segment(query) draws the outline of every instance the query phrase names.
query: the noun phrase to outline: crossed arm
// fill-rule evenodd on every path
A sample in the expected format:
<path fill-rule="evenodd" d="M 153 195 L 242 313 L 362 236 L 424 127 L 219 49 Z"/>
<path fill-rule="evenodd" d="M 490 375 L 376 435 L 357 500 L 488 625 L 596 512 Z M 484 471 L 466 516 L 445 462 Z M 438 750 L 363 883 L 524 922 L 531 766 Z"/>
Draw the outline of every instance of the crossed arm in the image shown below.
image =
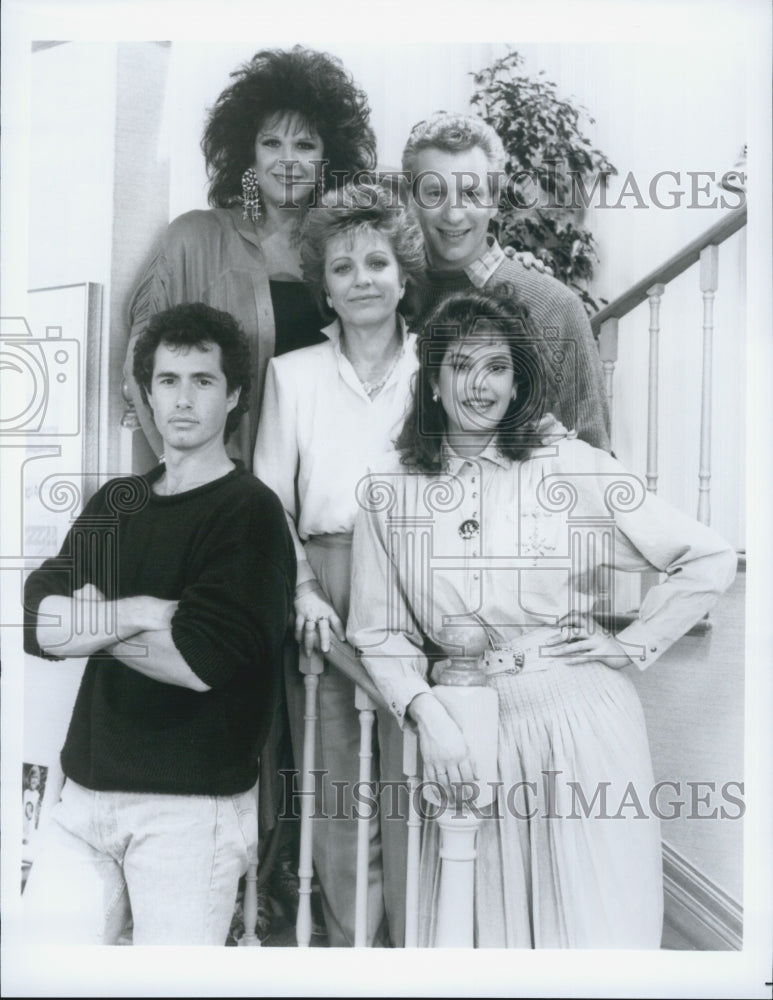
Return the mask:
<path fill-rule="evenodd" d="M 126 665 L 151 679 L 201 692 L 210 690 L 185 661 L 173 641 L 171 626 L 178 602 L 141 595 L 110 601 L 93 585 L 88 584 L 73 593 L 72 597 L 49 595 L 42 600 L 38 608 L 37 641 L 45 653 L 67 657 L 84 657 L 100 651 L 108 653 Z M 88 628 L 81 630 L 74 628 L 75 622 L 88 622 Z M 42 624 L 46 617 L 51 623 Z"/>

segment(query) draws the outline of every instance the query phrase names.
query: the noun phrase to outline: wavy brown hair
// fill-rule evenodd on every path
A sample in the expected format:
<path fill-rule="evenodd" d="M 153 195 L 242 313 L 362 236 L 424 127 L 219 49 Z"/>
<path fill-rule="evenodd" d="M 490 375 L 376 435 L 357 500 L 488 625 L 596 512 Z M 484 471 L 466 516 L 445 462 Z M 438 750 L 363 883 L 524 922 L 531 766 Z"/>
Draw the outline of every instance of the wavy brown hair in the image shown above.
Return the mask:
<path fill-rule="evenodd" d="M 529 317 L 526 307 L 517 300 L 514 289 L 502 284 L 491 290 L 475 290 L 454 293 L 441 300 L 423 321 L 418 340 L 420 366 L 415 381 L 411 408 L 396 443 L 403 464 L 422 472 L 435 473 L 444 471 L 443 442 L 447 427 L 446 415 L 441 401 L 435 398 L 435 389 L 448 347 L 460 339 L 479 333 L 497 332 L 507 342 L 513 365 L 516 394 L 495 431 L 497 448 L 503 456 L 512 460 L 526 459 L 534 446 L 540 443 L 536 428 L 552 397 L 552 386 L 545 371 L 539 346 L 539 333 Z"/>

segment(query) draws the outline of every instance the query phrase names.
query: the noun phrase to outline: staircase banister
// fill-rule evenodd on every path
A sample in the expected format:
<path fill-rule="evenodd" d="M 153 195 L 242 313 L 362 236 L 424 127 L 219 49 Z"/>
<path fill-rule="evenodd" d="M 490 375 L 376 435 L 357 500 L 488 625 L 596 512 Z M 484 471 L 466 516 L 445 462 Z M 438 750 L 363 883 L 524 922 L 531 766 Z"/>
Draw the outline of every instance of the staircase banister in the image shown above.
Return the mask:
<path fill-rule="evenodd" d="M 746 204 L 730 212 L 671 257 L 663 264 L 602 309 L 591 318 L 591 325 L 595 336 L 598 336 L 601 326 L 606 320 L 620 318 L 647 299 L 647 291 L 655 284 L 666 284 L 698 261 L 702 250 L 711 245 L 718 245 L 726 240 L 745 225 L 747 221 L 747 209 Z"/>
<path fill-rule="evenodd" d="M 331 634 L 330 639 L 330 650 L 323 655 L 327 662 L 346 676 L 358 687 L 362 690 L 381 708 L 388 708 L 387 704 L 365 669 L 359 661 L 353 648 L 348 642 L 339 640 L 335 635 Z"/>

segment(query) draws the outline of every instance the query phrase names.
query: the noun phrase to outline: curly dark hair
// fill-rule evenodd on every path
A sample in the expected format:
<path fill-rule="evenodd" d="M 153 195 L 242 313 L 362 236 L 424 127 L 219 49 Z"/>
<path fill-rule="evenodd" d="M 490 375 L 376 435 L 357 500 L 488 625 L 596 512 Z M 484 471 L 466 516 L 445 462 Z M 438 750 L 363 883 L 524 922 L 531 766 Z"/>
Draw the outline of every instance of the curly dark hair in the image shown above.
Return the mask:
<path fill-rule="evenodd" d="M 506 339 L 513 364 L 516 394 L 496 430 L 496 443 L 501 455 L 512 460 L 523 460 L 540 441 L 536 429 L 541 418 L 548 409 L 553 387 L 545 371 L 539 346 L 539 333 L 529 317 L 526 307 L 518 301 L 514 289 L 505 284 L 490 290 L 473 290 L 453 293 L 441 300 L 424 320 L 418 338 L 420 365 L 415 381 L 411 408 L 396 443 L 403 464 L 426 473 L 444 472 L 442 445 L 447 426 L 446 414 L 441 401 L 435 398 L 435 389 L 448 348 L 452 343 L 471 334 L 495 331 Z"/>
<path fill-rule="evenodd" d="M 341 190 L 324 195 L 321 206 L 308 209 L 301 231 L 300 251 L 304 278 L 310 287 L 321 313 L 325 317 L 335 315 L 327 306 L 325 287 L 325 258 L 327 246 L 330 240 L 344 233 L 372 230 L 385 238 L 390 245 L 403 275 L 412 286 L 415 294 L 425 270 L 426 262 L 423 238 L 420 227 L 400 199 L 398 193 L 389 181 L 379 181 L 369 177 L 346 185 Z M 407 300 L 412 303 L 410 291 Z"/>
<path fill-rule="evenodd" d="M 224 90 L 210 111 L 201 143 L 210 182 L 208 199 L 211 206 L 228 207 L 241 198 L 241 176 L 254 162 L 254 144 L 258 132 L 265 122 L 278 114 L 296 114 L 318 133 L 323 143 L 325 168 L 324 179 L 326 191 L 360 171 L 373 169 L 376 159 L 376 139 L 369 122 L 370 109 L 366 95 L 354 82 L 337 57 L 296 45 L 291 50 L 263 49 L 230 75 L 235 82 Z"/>
<path fill-rule="evenodd" d="M 134 349 L 133 374 L 140 388 L 143 400 L 147 404 L 153 374 L 156 350 L 161 343 L 172 346 L 199 347 L 213 343 L 219 345 L 221 350 L 221 365 L 229 394 L 241 390 L 236 406 L 228 413 L 224 434 L 226 442 L 239 423 L 242 415 L 248 411 L 251 382 L 249 342 L 246 335 L 237 321 L 230 313 L 219 310 L 200 302 L 177 305 L 155 314 L 137 340 Z"/>

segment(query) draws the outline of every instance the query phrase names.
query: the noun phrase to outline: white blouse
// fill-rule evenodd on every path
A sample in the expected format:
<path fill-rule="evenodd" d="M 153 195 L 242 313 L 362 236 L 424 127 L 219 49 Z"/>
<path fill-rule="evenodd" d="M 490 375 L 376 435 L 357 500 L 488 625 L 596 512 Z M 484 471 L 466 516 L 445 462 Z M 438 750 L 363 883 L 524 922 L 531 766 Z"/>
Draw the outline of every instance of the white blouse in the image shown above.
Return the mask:
<path fill-rule="evenodd" d="M 341 326 L 338 320 L 322 331 L 329 339 L 324 343 L 297 350 L 272 359 L 268 366 L 253 465 L 254 473 L 279 496 L 287 515 L 298 557 L 298 584 L 314 577 L 305 555 L 302 542 L 315 535 L 352 532 L 357 510 L 356 487 L 369 468 L 381 468 L 405 419 L 410 401 L 413 377 L 418 365 L 415 334 L 409 334 L 400 316 L 403 346 L 401 355 L 381 391 L 372 400 L 365 391 L 352 366 L 340 349 Z"/>
<path fill-rule="evenodd" d="M 374 473 L 359 491 L 362 506 L 354 531 L 352 594 L 347 636 L 400 723 L 412 698 L 428 690 L 424 635 L 444 649 L 443 629 L 457 616 L 473 613 L 504 643 L 541 624 L 554 631 L 559 620 L 571 612 L 589 613 L 596 597 L 596 570 L 601 567 L 632 572 L 655 568 L 666 576 L 645 594 L 637 620 L 616 635 L 638 667 L 646 668 L 706 613 L 734 579 L 736 552 L 716 533 L 646 490 L 643 483 L 609 454 L 570 437 L 533 452 L 528 460 L 514 463 L 500 456 L 492 444 L 475 459 L 464 460 L 446 448 L 449 473 L 436 476 L 412 473 L 393 460 L 384 473 Z M 608 574 L 612 608 L 615 612 L 613 574 Z"/>

